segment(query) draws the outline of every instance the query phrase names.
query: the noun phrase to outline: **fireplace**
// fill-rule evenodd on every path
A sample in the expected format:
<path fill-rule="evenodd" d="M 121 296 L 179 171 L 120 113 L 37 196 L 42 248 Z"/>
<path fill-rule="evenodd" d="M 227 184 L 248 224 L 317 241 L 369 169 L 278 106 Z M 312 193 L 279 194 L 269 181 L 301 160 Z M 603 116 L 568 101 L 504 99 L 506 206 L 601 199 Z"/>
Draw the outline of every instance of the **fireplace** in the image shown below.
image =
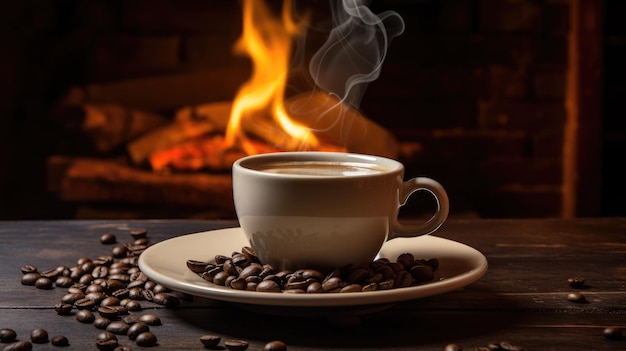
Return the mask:
<path fill-rule="evenodd" d="M 43 4 L 26 3 L 12 7 L 15 40 L 4 47 L 5 96 L 10 101 L 3 106 L 0 164 L 5 171 L 0 176 L 1 191 L 0 218 L 186 217 L 201 218 L 233 218 L 228 165 L 236 153 L 221 161 L 221 167 L 178 170 L 167 167 L 156 171 L 146 158 L 134 160 L 144 145 L 163 140 L 158 131 L 180 129 L 180 119 L 186 109 L 219 111 L 228 110 L 240 87 L 254 72 L 249 58 L 233 55 L 232 49 L 242 32 L 242 2 L 156 1 L 137 0 L 118 2 L 70 2 Z M 590 93 L 580 87 L 602 85 L 598 75 L 602 51 L 599 43 L 604 2 L 457 0 L 453 1 L 371 1 L 370 10 L 377 14 L 394 11 L 405 21 L 405 31 L 390 42 L 379 76 L 370 82 L 354 109 L 369 123 L 388 134 L 395 145 L 393 157 L 405 162 L 408 176 L 427 175 L 441 181 L 450 193 L 452 216 L 507 217 L 563 217 L 601 214 L 599 169 L 600 90 Z M 295 2 L 296 12 L 312 14 L 303 57 L 307 60 L 326 40 L 331 9 L 327 1 Z M 407 216 L 419 216 L 428 207 L 415 203 L 403 210 Z M 289 88 L 302 89 L 310 82 L 296 75 Z M 283 2 L 269 2 L 274 12 L 279 13 Z M 183 133 L 206 132 L 200 124 L 194 128 Z"/>

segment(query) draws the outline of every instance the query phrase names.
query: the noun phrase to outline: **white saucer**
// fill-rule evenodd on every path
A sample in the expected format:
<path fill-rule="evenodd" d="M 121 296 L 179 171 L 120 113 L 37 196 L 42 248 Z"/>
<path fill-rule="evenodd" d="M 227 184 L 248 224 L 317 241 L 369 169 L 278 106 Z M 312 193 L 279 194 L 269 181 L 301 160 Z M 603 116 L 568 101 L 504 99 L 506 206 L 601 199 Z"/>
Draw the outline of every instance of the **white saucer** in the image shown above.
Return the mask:
<path fill-rule="evenodd" d="M 197 296 L 252 306 L 313 307 L 338 307 L 388 304 L 446 293 L 466 286 L 481 278 L 487 270 L 487 261 L 484 255 L 475 249 L 461 243 L 430 235 L 413 238 L 396 238 L 385 243 L 379 256 L 395 260 L 401 253 L 410 252 L 418 259 L 438 258 L 440 280 L 413 287 L 367 292 L 320 294 L 294 294 L 242 291 L 219 286 L 206 281 L 188 269 L 186 265 L 186 260 L 209 260 L 219 254 L 228 255 L 249 244 L 240 228 L 236 227 L 180 236 L 152 245 L 141 254 L 138 264 L 141 270 L 151 279 L 173 290 Z"/>

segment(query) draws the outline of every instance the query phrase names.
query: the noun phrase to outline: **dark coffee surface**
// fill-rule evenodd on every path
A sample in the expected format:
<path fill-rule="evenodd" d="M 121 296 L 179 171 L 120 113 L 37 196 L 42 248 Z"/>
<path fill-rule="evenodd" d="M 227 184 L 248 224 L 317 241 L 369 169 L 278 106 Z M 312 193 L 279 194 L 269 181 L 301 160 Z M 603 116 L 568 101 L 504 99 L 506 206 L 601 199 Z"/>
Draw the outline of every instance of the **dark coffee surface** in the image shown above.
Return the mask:
<path fill-rule="evenodd" d="M 255 166 L 255 169 L 265 172 L 283 174 L 307 175 L 316 176 L 338 176 L 375 174 L 388 171 L 388 169 L 377 165 L 364 163 L 344 162 L 306 161 L 291 161 L 287 162 L 274 162 Z"/>

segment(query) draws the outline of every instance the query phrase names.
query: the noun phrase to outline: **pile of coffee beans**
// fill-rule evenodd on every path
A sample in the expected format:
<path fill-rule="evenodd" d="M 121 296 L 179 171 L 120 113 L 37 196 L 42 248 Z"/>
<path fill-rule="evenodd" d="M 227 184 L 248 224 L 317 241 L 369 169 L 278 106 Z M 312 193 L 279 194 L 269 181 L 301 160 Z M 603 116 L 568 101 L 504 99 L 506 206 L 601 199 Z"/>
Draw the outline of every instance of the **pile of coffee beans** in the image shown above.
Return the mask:
<path fill-rule="evenodd" d="M 247 246 L 242 248 L 240 252 L 234 252 L 230 256 L 216 255 L 213 260 L 203 261 L 191 259 L 187 260 L 187 267 L 204 279 L 214 284 L 240 290 L 266 292 L 303 293 L 325 293 L 364 292 L 409 287 L 432 281 L 437 277 L 438 259 L 417 259 L 410 253 L 403 253 L 394 261 L 383 258 L 375 260 L 368 266 L 353 266 L 338 268 L 329 273 L 324 273 L 314 269 L 300 269 L 295 271 L 279 270 L 274 269 L 271 265 L 260 262 L 254 250 Z"/>
<path fill-rule="evenodd" d="M 150 327 L 162 324 L 160 318 L 153 313 L 135 314 L 130 313 L 142 311 L 141 302 L 153 303 L 170 308 L 178 306 L 182 301 L 193 299 L 190 295 L 175 292 L 149 279 L 139 268 L 137 264 L 139 256 L 150 244 L 145 229 L 132 229 L 128 231 L 134 241 L 119 244 L 115 235 L 111 233 L 102 234 L 99 241 L 104 245 L 113 245 L 110 255 L 100 256 L 94 259 L 86 257 L 78 258 L 74 266 L 63 266 L 41 271 L 34 265 L 28 264 L 21 267 L 22 276 L 21 284 L 43 289 L 65 288 L 67 292 L 53 308 L 58 315 L 73 315 L 78 322 L 85 324 L 93 324 L 96 328 L 106 330 L 97 336 L 96 346 L 100 350 L 117 350 L 120 346 L 116 335 L 125 335 L 138 346 L 157 346 L 157 336 L 150 331 Z M 31 338 L 33 343 L 48 342 L 48 336 L 43 329 L 34 329 Z M 53 345 L 63 346 L 68 343 L 65 337 L 60 336 L 50 339 Z M 16 350 L 21 350 L 28 345 L 15 345 Z"/>
<path fill-rule="evenodd" d="M 83 257 L 78 258 L 73 266 L 61 265 L 55 268 L 40 271 L 33 263 L 21 266 L 21 284 L 47 290 L 62 288 L 68 290 L 54 306 L 55 313 L 62 316 L 73 315 L 78 323 L 91 324 L 96 328 L 102 330 L 96 337 L 95 345 L 98 350 L 109 351 L 133 351 L 130 347 L 122 345 L 119 336 L 124 336 L 141 348 L 158 346 L 158 338 L 150 328 L 163 325 L 160 317 L 152 313 L 143 313 L 142 303 L 154 303 L 169 308 L 175 308 L 184 301 L 192 300 L 193 296 L 171 290 L 149 279 L 139 268 L 137 264 L 139 256 L 150 244 L 146 229 L 139 228 L 128 230 L 133 241 L 120 243 L 114 233 L 105 233 L 100 236 L 100 243 L 104 245 L 113 245 L 109 255 L 100 256 L 94 259 Z M 28 351 L 33 349 L 33 344 L 44 344 L 48 342 L 54 346 L 69 346 L 68 337 L 57 335 L 49 338 L 47 331 L 40 328 L 33 329 L 29 341 L 17 339 L 17 333 L 10 328 L 0 329 L 0 343 L 8 344 L 2 351 Z M 205 349 L 225 349 L 233 351 L 245 351 L 248 347 L 248 342 L 244 340 L 226 340 L 220 345 L 221 337 L 213 336 L 201 336 L 201 342 Z M 264 351 L 286 351 L 286 345 L 280 341 L 273 341 L 265 344 Z"/>

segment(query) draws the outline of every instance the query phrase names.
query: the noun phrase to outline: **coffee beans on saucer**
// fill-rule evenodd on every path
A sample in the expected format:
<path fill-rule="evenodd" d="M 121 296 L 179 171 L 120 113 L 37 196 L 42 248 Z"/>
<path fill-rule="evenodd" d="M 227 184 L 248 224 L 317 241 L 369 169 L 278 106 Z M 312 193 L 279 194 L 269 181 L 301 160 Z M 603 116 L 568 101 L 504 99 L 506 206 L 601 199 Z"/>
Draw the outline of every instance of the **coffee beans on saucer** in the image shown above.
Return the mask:
<path fill-rule="evenodd" d="M 251 247 L 243 247 L 241 252 L 234 252 L 231 256 L 217 255 L 210 261 L 191 259 L 187 260 L 187 266 L 190 270 L 204 279 L 214 284 L 234 289 L 250 291 L 284 293 L 331 293 L 364 292 L 409 287 L 425 283 L 437 279 L 438 259 L 416 259 L 411 253 L 403 253 L 394 261 L 383 258 L 375 260 L 367 266 L 352 266 L 337 268 L 331 272 L 323 272 L 313 269 L 301 269 L 294 271 L 278 271 L 268 264 L 262 264 Z"/>

